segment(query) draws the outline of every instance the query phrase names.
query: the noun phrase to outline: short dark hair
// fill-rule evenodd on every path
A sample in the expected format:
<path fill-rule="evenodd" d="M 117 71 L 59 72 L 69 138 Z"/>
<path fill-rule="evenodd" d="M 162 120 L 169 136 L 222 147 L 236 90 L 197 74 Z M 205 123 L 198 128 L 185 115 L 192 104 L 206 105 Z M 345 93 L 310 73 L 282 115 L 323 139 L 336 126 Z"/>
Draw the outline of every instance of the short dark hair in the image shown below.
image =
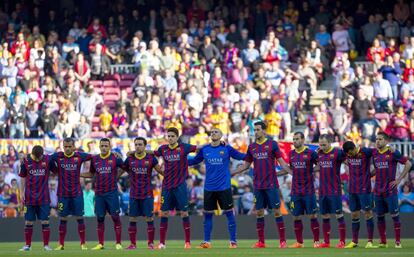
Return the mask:
<path fill-rule="evenodd" d="M 298 131 L 294 133 L 294 136 L 299 135 L 301 138 L 302 139 L 306 138 L 305 137 L 303 132 Z"/>
<path fill-rule="evenodd" d="M 254 123 L 254 126 L 259 126 L 264 130 L 265 130 L 267 126 L 266 125 L 263 121 L 258 121 Z"/>
<path fill-rule="evenodd" d="M 319 139 L 324 139 L 328 141 L 330 143 L 331 143 L 335 140 L 332 139 L 334 139 L 332 135 L 328 134 L 321 134 Z"/>
<path fill-rule="evenodd" d="M 170 132 L 174 133 L 175 135 L 176 133 L 177 138 L 179 136 L 179 132 L 177 128 L 173 127 L 171 127 L 167 129 L 167 133 Z"/>
<path fill-rule="evenodd" d="M 32 155 L 39 159 L 44 153 L 44 151 L 43 147 L 39 145 L 35 145 L 32 149 L 31 154 L 32 152 Z"/>
<path fill-rule="evenodd" d="M 377 136 L 381 136 L 386 140 L 388 141 L 390 139 L 389 135 L 382 131 L 381 131 L 377 133 Z"/>
<path fill-rule="evenodd" d="M 102 142 L 106 142 L 111 143 L 110 139 L 108 138 L 101 138 L 99 142 L 102 143 Z"/>
<path fill-rule="evenodd" d="M 138 137 L 134 139 L 134 143 L 137 141 L 143 141 L 144 145 L 147 145 L 147 140 L 143 137 Z"/>
<path fill-rule="evenodd" d="M 355 146 L 354 142 L 350 141 L 346 141 L 343 145 L 343 147 L 342 147 L 344 152 L 347 153 L 348 153 L 356 148 L 356 144 Z"/>
<path fill-rule="evenodd" d="M 65 143 L 70 143 L 75 144 L 75 140 L 73 138 L 69 137 L 66 138 L 62 141 Z"/>

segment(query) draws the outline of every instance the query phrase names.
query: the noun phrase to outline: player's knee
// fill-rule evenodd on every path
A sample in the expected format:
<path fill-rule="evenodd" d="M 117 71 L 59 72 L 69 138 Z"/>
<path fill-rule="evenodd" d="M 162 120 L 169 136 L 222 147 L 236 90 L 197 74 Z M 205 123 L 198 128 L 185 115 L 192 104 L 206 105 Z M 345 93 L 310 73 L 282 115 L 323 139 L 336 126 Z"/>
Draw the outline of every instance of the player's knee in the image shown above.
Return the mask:
<path fill-rule="evenodd" d="M 49 224 L 49 220 L 42 220 L 41 223 L 42 225 L 46 225 Z"/>
<path fill-rule="evenodd" d="M 65 217 L 60 217 L 60 220 L 63 221 L 67 222 L 68 221 L 68 217 L 67 216 Z"/>
<path fill-rule="evenodd" d="M 105 216 L 98 216 L 97 219 L 98 223 L 103 223 L 105 220 Z"/>
<path fill-rule="evenodd" d="M 302 216 L 300 215 L 296 216 L 293 216 L 294 221 L 298 221 L 302 219 Z"/>
<path fill-rule="evenodd" d="M 169 212 L 167 211 L 163 212 L 161 212 L 160 215 L 162 217 L 168 217 L 169 216 Z"/>
<path fill-rule="evenodd" d="M 343 213 L 339 213 L 341 214 L 337 214 L 335 215 L 336 219 L 339 219 L 344 217 Z"/>
<path fill-rule="evenodd" d="M 369 210 L 364 213 L 365 219 L 369 219 L 373 217 L 373 211 L 371 210 Z"/>
<path fill-rule="evenodd" d="M 281 208 L 277 208 L 273 209 L 273 212 L 275 217 L 278 217 L 282 216 L 280 209 Z"/>
<path fill-rule="evenodd" d="M 154 218 L 152 217 L 147 217 L 145 218 L 146 222 L 153 222 L 154 220 Z"/>
<path fill-rule="evenodd" d="M 189 214 L 186 210 L 185 212 L 181 212 L 181 217 L 188 217 L 189 215 Z"/>
<path fill-rule="evenodd" d="M 330 215 L 328 214 L 323 214 L 322 217 L 324 219 L 329 219 L 330 217 Z"/>
<path fill-rule="evenodd" d="M 358 211 L 354 211 L 356 212 L 352 212 L 351 215 L 352 219 L 356 219 L 360 218 L 360 212 Z"/>
<path fill-rule="evenodd" d="M 264 217 L 264 209 L 259 209 L 261 210 L 257 210 L 256 215 L 258 218 Z"/>
<path fill-rule="evenodd" d="M 33 226 L 34 222 L 32 221 L 25 221 L 25 225 L 28 226 Z"/>
<path fill-rule="evenodd" d="M 138 218 L 136 217 L 129 217 L 129 222 L 137 222 L 138 220 Z"/>
<path fill-rule="evenodd" d="M 317 214 L 312 214 L 308 216 L 311 218 L 309 219 L 317 219 Z"/>

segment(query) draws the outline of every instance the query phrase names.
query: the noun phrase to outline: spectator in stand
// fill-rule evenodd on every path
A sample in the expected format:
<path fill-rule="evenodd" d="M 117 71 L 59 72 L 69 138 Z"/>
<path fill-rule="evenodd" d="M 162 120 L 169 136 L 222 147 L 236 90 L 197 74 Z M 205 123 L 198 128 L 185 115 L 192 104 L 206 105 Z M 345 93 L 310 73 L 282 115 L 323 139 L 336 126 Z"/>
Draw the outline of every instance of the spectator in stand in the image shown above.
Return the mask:
<path fill-rule="evenodd" d="M 412 192 L 411 188 L 412 186 L 413 185 L 408 182 L 403 185 L 401 190 L 398 195 L 399 203 L 399 211 L 403 213 L 414 213 L 414 192 Z"/>
<path fill-rule="evenodd" d="M 374 62 L 374 57 L 375 55 L 379 55 L 380 59 L 383 60 L 384 60 L 385 54 L 385 49 L 383 49 L 378 38 L 375 38 L 373 42 L 372 41 L 372 46 L 368 49 L 367 54 L 367 59 L 372 62 Z"/>
<path fill-rule="evenodd" d="M 386 21 L 383 22 L 382 26 L 381 26 L 384 31 L 384 35 L 389 39 L 394 38 L 394 39 L 399 38 L 400 28 L 398 22 L 394 21 L 393 16 L 391 13 L 388 13 L 387 16 Z"/>
<path fill-rule="evenodd" d="M 90 125 L 87 121 L 86 117 L 81 115 L 79 124 L 76 125 L 73 132 L 74 137 L 78 139 L 83 139 L 88 137 L 91 131 L 91 129 Z"/>
<path fill-rule="evenodd" d="M 26 120 L 25 129 L 26 127 L 25 132 L 26 137 L 31 138 L 39 138 L 40 123 L 41 121 L 40 119 L 39 104 L 33 101 L 29 101 L 28 108 L 26 112 L 25 122 Z"/>
<path fill-rule="evenodd" d="M 356 98 L 352 101 L 351 108 L 352 114 L 353 120 L 352 118 L 353 123 L 357 123 L 367 118 L 369 113 L 374 111 L 374 107 L 371 101 L 368 100 L 363 89 L 359 88 L 357 92 Z"/>
<path fill-rule="evenodd" d="M 332 43 L 331 36 L 327 30 L 325 25 L 321 24 L 319 27 L 319 32 L 315 34 L 315 39 L 318 43 L 320 46 L 325 48 L 329 46 Z"/>
<path fill-rule="evenodd" d="M 41 130 L 39 132 L 41 137 L 43 135 L 46 137 L 54 139 L 55 138 L 55 134 L 54 136 L 53 132 L 58 122 L 58 119 L 54 113 L 52 113 L 52 109 L 50 107 L 46 107 L 40 119 L 40 126 Z"/>
<path fill-rule="evenodd" d="M 369 46 L 371 46 L 374 40 L 377 36 L 377 35 L 381 33 L 381 28 L 380 24 L 376 22 L 375 17 L 374 15 L 370 15 L 368 19 L 368 23 L 365 24 L 361 29 L 362 29 L 362 33 L 364 40 L 364 50 L 368 49 Z"/>
<path fill-rule="evenodd" d="M 402 75 L 402 71 L 399 67 L 394 65 L 394 61 L 392 56 L 388 55 L 386 58 L 386 62 L 384 64 L 379 70 L 382 74 L 384 79 L 388 81 L 390 84 L 392 89 L 394 100 L 395 102 L 399 98 L 398 87 L 399 86 L 401 82 L 400 77 Z"/>
<path fill-rule="evenodd" d="M 259 51 L 255 48 L 255 44 L 254 40 L 249 39 L 247 44 L 247 48 L 243 49 L 241 56 L 243 61 L 244 65 L 245 66 L 249 67 L 250 66 L 254 63 L 259 61 L 260 57 L 260 55 Z"/>
<path fill-rule="evenodd" d="M 398 105 L 396 111 L 391 116 L 391 118 L 388 126 L 390 127 L 391 134 L 391 138 L 396 141 L 408 141 L 410 137 L 410 127 L 408 118 L 406 114 L 402 105 Z"/>
<path fill-rule="evenodd" d="M 390 84 L 387 80 L 383 79 L 383 77 L 381 73 L 377 73 L 373 84 L 374 89 L 375 105 L 376 105 L 375 110 L 380 113 L 387 111 L 391 106 L 390 100 L 391 102 L 393 98 L 393 92 Z"/>
<path fill-rule="evenodd" d="M 402 54 L 402 56 L 404 60 L 413 59 L 414 57 L 414 36 L 411 36 L 409 40 L 409 44 L 405 46 L 405 48 Z"/>
<path fill-rule="evenodd" d="M 120 38 L 116 33 L 112 33 L 111 35 L 110 33 L 110 37 L 106 42 L 107 51 L 106 52 L 107 56 L 111 59 L 111 63 L 118 64 L 122 63 L 124 59 L 124 55 L 125 49 L 126 44 L 125 41 Z"/>
<path fill-rule="evenodd" d="M 116 136 L 122 138 L 127 137 L 127 133 L 129 125 L 128 120 L 129 120 L 128 115 L 126 111 L 126 106 L 124 105 L 120 105 L 122 106 L 118 107 L 117 111 L 114 115 L 112 121 L 111 126 Z"/>
<path fill-rule="evenodd" d="M 95 46 L 95 51 L 91 55 L 91 75 L 92 79 L 101 79 L 110 72 L 110 61 L 108 57 L 103 50 L 103 46 L 99 43 L 98 42 Z"/>
<path fill-rule="evenodd" d="M 334 46 L 337 53 L 345 53 L 349 52 L 350 49 L 354 48 L 348 32 L 344 27 L 343 25 L 339 24 L 335 24 L 335 29 L 332 35 L 332 41 Z"/>
<path fill-rule="evenodd" d="M 100 22 L 100 19 L 98 18 L 94 18 L 92 22 L 87 29 L 87 32 L 90 34 L 94 34 L 98 32 L 100 32 L 100 33 L 105 40 L 107 38 L 107 34 L 106 29 Z"/>
<path fill-rule="evenodd" d="M 19 95 L 15 95 L 13 99 L 14 99 L 13 103 L 10 107 L 9 109 L 10 119 L 9 123 L 10 125 L 10 138 L 24 138 L 25 132 L 25 126 L 26 110 L 25 106 L 21 101 L 21 96 Z"/>
<path fill-rule="evenodd" d="M 89 64 L 85 59 L 83 53 L 78 53 L 76 57 L 76 60 L 74 64 L 74 74 L 77 80 L 79 80 L 81 84 L 83 86 L 87 84 L 90 78 L 91 74 L 91 70 Z"/>
<path fill-rule="evenodd" d="M 77 103 L 77 107 L 76 109 L 79 113 L 87 118 L 88 122 L 91 122 L 95 114 L 96 106 L 102 102 L 102 97 L 98 95 L 97 94 L 94 90 L 93 87 L 89 87 L 85 89 L 85 93 L 80 96 Z"/>

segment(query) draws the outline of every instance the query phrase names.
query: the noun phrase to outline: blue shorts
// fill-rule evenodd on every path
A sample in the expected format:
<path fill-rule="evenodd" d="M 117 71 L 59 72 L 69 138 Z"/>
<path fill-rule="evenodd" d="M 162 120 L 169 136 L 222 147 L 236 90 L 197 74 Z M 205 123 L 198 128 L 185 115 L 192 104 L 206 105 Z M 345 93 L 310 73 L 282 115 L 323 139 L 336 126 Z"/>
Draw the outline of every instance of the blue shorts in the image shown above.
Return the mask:
<path fill-rule="evenodd" d="M 58 206 L 59 216 L 61 217 L 65 217 L 69 215 L 78 216 L 83 216 L 84 214 L 84 204 L 83 195 L 79 195 L 81 196 L 71 197 L 60 197 L 58 200 Z"/>
<path fill-rule="evenodd" d="M 161 211 L 164 211 L 163 212 L 176 209 L 178 211 L 187 211 L 188 209 L 188 202 L 187 187 L 186 183 L 182 183 L 182 184 L 175 188 L 167 189 L 163 189 L 161 195 Z"/>
<path fill-rule="evenodd" d="M 365 211 L 369 211 L 372 210 L 373 205 L 372 200 L 372 194 L 368 193 L 364 193 L 358 194 L 350 193 L 349 196 L 349 204 L 351 212 L 359 211 L 361 210 Z"/>
<path fill-rule="evenodd" d="M 293 216 L 298 216 L 306 214 L 310 215 L 311 214 L 316 214 L 317 212 L 316 198 L 315 195 L 298 196 L 292 195 L 291 198 L 290 206 L 291 212 Z"/>
<path fill-rule="evenodd" d="M 129 216 L 132 217 L 144 216 L 145 217 L 151 217 L 153 216 L 154 202 L 154 198 L 150 197 L 149 198 L 141 199 L 137 199 L 131 198 L 129 204 Z"/>
<path fill-rule="evenodd" d="M 278 209 L 280 208 L 280 204 L 279 189 L 277 188 L 272 188 L 268 189 L 256 189 L 254 192 L 256 210 L 266 209 L 269 208 L 274 209 Z"/>
<path fill-rule="evenodd" d="M 342 203 L 341 196 L 320 196 L 319 201 L 319 207 L 321 215 L 330 214 L 342 214 Z"/>
<path fill-rule="evenodd" d="M 24 208 L 25 220 L 28 221 L 36 221 L 36 219 L 43 221 L 45 220 L 49 220 L 50 209 L 50 205 L 48 204 L 44 204 L 42 205 L 25 205 Z"/>
<path fill-rule="evenodd" d="M 101 195 L 96 195 L 95 198 L 95 212 L 97 217 L 105 217 L 105 216 L 107 212 L 111 215 L 118 215 L 120 212 L 120 207 L 118 191 L 114 190 L 115 191 L 105 193 Z"/>
<path fill-rule="evenodd" d="M 378 216 L 381 216 L 387 213 L 393 214 L 397 214 L 399 213 L 398 196 L 396 195 L 392 195 L 387 197 L 379 196 L 374 196 L 375 209 Z"/>

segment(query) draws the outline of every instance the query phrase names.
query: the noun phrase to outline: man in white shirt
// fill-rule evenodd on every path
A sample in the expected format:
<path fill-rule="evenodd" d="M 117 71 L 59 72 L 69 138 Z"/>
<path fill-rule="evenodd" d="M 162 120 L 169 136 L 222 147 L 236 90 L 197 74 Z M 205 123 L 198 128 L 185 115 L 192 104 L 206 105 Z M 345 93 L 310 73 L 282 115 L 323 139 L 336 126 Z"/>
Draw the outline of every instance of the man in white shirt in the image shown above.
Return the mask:
<path fill-rule="evenodd" d="M 382 73 L 377 73 L 375 82 L 373 84 L 374 89 L 375 107 L 377 113 L 381 113 L 386 111 L 386 109 L 388 106 L 388 102 L 392 100 L 393 98 L 393 94 L 391 86 L 389 82 L 382 77 Z"/>

